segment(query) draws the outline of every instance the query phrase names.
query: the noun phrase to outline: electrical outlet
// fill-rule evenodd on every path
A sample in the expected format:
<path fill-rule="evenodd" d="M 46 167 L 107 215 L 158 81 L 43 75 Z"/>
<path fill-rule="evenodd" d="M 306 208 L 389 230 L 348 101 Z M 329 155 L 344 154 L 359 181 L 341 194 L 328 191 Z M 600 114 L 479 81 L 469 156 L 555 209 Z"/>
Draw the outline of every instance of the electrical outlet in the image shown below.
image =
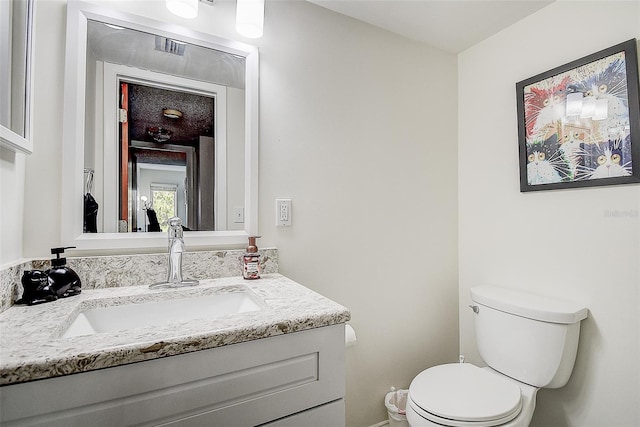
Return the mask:
<path fill-rule="evenodd" d="M 292 203 L 291 199 L 276 199 L 276 226 L 292 226 Z"/>

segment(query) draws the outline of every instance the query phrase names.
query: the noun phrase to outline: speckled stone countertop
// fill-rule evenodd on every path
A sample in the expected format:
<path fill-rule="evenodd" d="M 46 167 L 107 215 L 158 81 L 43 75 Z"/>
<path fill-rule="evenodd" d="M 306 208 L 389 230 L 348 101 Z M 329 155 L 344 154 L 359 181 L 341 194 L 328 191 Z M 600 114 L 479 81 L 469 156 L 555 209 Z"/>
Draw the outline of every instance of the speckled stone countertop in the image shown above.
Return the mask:
<path fill-rule="evenodd" d="M 83 372 L 232 344 L 346 322 L 350 319 L 350 312 L 344 307 L 279 274 L 267 274 L 258 280 L 248 281 L 235 277 L 204 280 L 196 287 L 152 290 L 145 286 L 132 286 L 113 288 L 84 290 L 80 295 L 34 306 L 14 305 L 0 315 L 0 385 L 5 385 Z M 60 338 L 78 313 L 89 308 L 128 304 L 242 291 L 249 291 L 265 304 L 262 310 L 224 316 L 211 320 L 196 320 L 67 338 Z"/>

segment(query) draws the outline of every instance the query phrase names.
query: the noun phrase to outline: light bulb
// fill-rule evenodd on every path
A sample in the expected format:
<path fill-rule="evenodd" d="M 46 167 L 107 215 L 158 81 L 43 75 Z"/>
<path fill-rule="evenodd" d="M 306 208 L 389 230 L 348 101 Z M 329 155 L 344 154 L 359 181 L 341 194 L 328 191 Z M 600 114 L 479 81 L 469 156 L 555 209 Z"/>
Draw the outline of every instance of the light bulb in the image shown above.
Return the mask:
<path fill-rule="evenodd" d="M 259 38 L 263 36 L 264 14 L 264 0 L 237 0 L 236 27 L 236 31 L 243 36 L 250 38 Z"/>

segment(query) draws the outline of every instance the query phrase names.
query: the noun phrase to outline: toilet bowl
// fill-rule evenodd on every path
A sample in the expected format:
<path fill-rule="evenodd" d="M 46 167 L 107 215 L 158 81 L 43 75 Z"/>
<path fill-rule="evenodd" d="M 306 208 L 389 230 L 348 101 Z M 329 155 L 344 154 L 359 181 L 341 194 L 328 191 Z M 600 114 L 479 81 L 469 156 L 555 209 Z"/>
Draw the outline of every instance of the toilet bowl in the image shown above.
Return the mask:
<path fill-rule="evenodd" d="M 578 304 L 507 288 L 491 286 L 479 286 L 471 289 L 471 297 L 476 339 L 480 356 L 488 366 L 481 368 L 470 363 L 457 363 L 434 366 L 419 373 L 411 383 L 407 399 L 406 416 L 411 427 L 464 427 L 468 426 L 483 427 L 527 427 L 532 419 L 536 403 L 537 391 L 541 388 L 560 388 L 566 384 L 572 372 L 577 352 L 580 322 L 587 317 L 588 310 Z"/>
<path fill-rule="evenodd" d="M 528 427 L 535 408 L 535 399 L 538 389 L 503 375 L 490 368 L 481 368 L 469 363 L 454 363 L 432 367 L 420 373 L 411 383 L 407 400 L 406 417 L 412 427 L 443 426 L 455 427 L 464 426 L 490 427 L 494 426 L 509 427 Z"/>

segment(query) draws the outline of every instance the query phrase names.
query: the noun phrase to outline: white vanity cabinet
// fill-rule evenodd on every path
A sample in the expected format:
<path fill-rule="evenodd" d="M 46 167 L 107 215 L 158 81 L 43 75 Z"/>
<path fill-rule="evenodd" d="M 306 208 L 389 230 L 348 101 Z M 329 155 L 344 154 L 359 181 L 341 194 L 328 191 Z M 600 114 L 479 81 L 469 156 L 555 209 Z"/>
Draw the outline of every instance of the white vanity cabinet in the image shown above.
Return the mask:
<path fill-rule="evenodd" d="M 344 380 L 344 323 L 205 350 L 93 371 L 0 387 L 0 424 L 5 427 L 29 425 L 56 426 L 181 426 L 218 426 L 225 427 L 266 425 L 276 427 L 317 425 L 344 426 Z"/>

